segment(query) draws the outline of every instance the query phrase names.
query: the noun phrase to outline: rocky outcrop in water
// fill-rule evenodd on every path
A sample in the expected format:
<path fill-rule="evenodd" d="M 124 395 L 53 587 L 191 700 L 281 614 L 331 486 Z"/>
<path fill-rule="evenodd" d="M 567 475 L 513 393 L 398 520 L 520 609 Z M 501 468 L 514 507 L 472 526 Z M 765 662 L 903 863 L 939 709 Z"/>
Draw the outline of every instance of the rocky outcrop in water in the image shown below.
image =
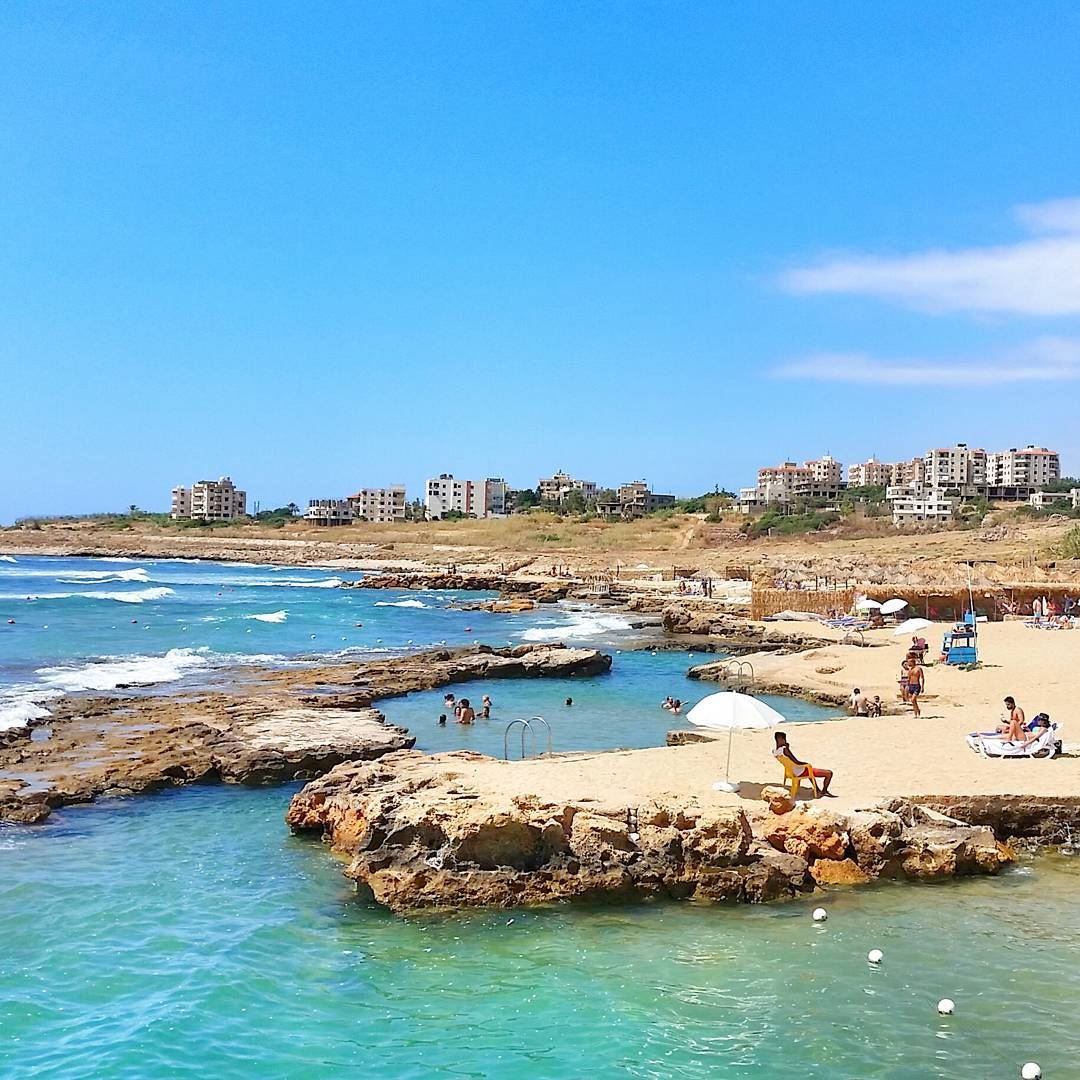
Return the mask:
<path fill-rule="evenodd" d="M 394 590 L 418 590 L 495 591 L 503 597 L 525 596 L 539 603 L 553 603 L 566 598 L 572 587 L 571 583 L 558 580 L 540 581 L 521 580 L 501 574 L 485 573 L 462 573 L 447 571 L 411 571 L 391 573 L 370 574 L 359 580 L 344 583 L 343 588 Z"/>
<path fill-rule="evenodd" d="M 38 741 L 24 728 L 19 739 L 0 748 L 0 821 L 31 823 L 45 819 L 52 807 L 91 800 L 101 795 L 129 795 L 187 783 L 220 782 L 254 785 L 315 778 L 344 762 L 370 760 L 414 745 L 415 739 L 403 729 L 387 724 L 372 704 L 383 698 L 479 679 L 536 678 L 600 674 L 610 669 L 611 657 L 594 650 L 569 649 L 556 645 L 526 645 L 502 650 L 481 645 L 460 649 L 447 649 L 376 661 L 269 670 L 237 668 L 232 687 L 215 692 L 68 698 L 58 703 L 40 731 L 50 736 Z"/>
<path fill-rule="evenodd" d="M 781 814 L 735 806 L 670 805 L 654 801 L 631 807 L 598 804 L 588 799 L 548 801 L 529 794 L 507 795 L 504 789 L 479 790 L 465 781 L 466 765 L 480 756 L 461 753 L 433 757 L 401 752 L 372 763 L 348 763 L 308 785 L 292 799 L 286 821 L 296 833 L 318 833 L 350 861 L 344 873 L 378 903 L 398 913 L 424 907 L 513 906 L 582 898 L 659 896 L 759 903 L 795 895 L 821 885 L 859 884 L 881 876 L 933 879 L 957 874 L 994 873 L 1014 857 L 985 827 L 908 822 L 888 809 L 840 816 L 821 808 L 801 806 Z"/>

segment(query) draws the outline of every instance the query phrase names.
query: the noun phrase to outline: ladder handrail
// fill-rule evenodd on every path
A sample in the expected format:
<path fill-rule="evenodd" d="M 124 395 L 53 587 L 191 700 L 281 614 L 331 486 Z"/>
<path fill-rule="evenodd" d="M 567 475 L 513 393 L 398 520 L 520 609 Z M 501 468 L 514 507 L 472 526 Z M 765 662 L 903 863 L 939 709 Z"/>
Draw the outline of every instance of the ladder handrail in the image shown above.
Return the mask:
<path fill-rule="evenodd" d="M 543 724 L 547 732 L 548 754 L 553 753 L 552 733 L 550 725 L 543 717 L 535 716 L 529 720 L 522 718 L 516 718 L 508 723 L 504 733 L 504 760 L 509 760 L 508 747 L 509 734 L 516 725 L 521 725 L 521 760 L 526 760 L 526 735 L 529 736 L 531 749 L 535 752 L 535 732 L 533 728 L 533 722 L 538 721 Z"/>
<path fill-rule="evenodd" d="M 548 747 L 547 752 L 549 755 L 553 752 L 552 731 L 550 724 L 541 716 L 533 716 L 529 722 L 530 728 L 532 723 L 538 721 L 543 724 L 547 732 L 547 739 Z"/>

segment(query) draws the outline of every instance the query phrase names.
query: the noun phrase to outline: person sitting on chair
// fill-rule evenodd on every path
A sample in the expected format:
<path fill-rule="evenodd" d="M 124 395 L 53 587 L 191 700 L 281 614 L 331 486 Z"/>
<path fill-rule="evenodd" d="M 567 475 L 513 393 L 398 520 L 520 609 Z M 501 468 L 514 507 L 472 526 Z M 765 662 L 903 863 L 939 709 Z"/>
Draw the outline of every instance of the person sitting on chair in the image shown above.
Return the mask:
<path fill-rule="evenodd" d="M 795 757 L 788 743 L 786 733 L 776 731 L 774 755 L 782 764 L 785 757 L 794 767 L 794 776 L 808 779 L 812 776 L 815 781 L 821 781 L 820 794 L 827 797 L 837 797 L 828 790 L 834 773 L 830 770 L 813 768 L 806 763 Z"/>

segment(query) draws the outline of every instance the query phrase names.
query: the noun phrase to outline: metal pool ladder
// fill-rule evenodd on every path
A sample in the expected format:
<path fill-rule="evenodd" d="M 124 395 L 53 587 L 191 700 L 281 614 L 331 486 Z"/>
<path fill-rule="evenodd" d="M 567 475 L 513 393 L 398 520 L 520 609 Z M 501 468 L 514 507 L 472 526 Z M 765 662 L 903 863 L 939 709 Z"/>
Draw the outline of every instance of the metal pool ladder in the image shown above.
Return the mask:
<path fill-rule="evenodd" d="M 547 753 L 552 754 L 552 734 L 550 726 L 544 718 L 539 716 L 534 716 L 529 720 L 522 718 L 513 719 L 508 725 L 504 733 L 504 759 L 509 761 L 508 742 L 510 733 L 512 729 L 519 725 L 521 729 L 521 761 L 528 756 L 526 752 L 526 736 L 529 737 L 530 750 L 535 753 L 535 724 L 542 724 L 546 730 L 547 736 Z"/>
<path fill-rule="evenodd" d="M 723 678 L 725 682 L 731 681 L 735 683 L 735 689 L 741 689 L 748 686 L 752 691 L 755 681 L 754 667 L 750 661 L 731 658 L 724 663 L 722 670 Z"/>

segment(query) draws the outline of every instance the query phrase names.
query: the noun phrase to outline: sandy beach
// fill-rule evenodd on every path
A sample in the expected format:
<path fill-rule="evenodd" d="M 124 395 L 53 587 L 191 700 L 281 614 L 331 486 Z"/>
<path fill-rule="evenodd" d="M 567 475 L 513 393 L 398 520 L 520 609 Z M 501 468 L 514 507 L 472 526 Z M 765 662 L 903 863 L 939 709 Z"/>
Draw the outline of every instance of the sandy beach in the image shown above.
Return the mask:
<path fill-rule="evenodd" d="M 836 811 L 852 811 L 897 796 L 1006 795 L 1067 796 L 1080 792 L 1080 757 L 1069 753 L 1069 740 L 1078 738 L 1070 723 L 1080 651 L 1080 632 L 1033 630 L 1016 621 L 985 625 L 979 630 L 983 667 L 969 672 L 937 664 L 927 667 L 923 716 L 916 720 L 909 712 L 877 718 L 854 718 L 793 726 L 789 732 L 792 748 L 801 759 L 834 771 L 835 799 L 818 800 Z M 738 794 L 714 792 L 711 784 L 723 775 L 727 746 L 726 736 L 714 743 L 514 762 L 434 758 L 428 767 L 433 774 L 450 769 L 464 786 L 498 798 L 527 793 L 553 803 L 587 796 L 604 807 L 631 806 L 638 802 L 695 801 L 705 808 L 722 805 L 760 806 L 760 786 L 781 782 L 770 730 L 734 734 L 730 776 L 742 785 Z M 760 677 L 812 689 L 846 693 L 856 686 L 887 701 L 896 698 L 896 679 L 907 639 L 893 638 L 889 629 L 868 633 L 872 647 L 836 645 L 791 655 L 761 654 L 751 658 Z M 1030 717 L 1043 710 L 1061 725 L 1067 754 L 1054 760 L 989 760 L 973 753 L 963 740 L 970 731 L 992 729 L 1000 719 L 1004 695 L 1012 694 Z M 933 650 L 939 644 L 943 625 L 924 632 Z M 702 696 L 718 687 L 702 682 Z"/>

